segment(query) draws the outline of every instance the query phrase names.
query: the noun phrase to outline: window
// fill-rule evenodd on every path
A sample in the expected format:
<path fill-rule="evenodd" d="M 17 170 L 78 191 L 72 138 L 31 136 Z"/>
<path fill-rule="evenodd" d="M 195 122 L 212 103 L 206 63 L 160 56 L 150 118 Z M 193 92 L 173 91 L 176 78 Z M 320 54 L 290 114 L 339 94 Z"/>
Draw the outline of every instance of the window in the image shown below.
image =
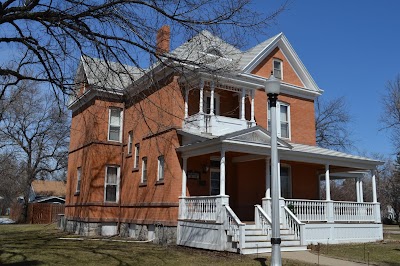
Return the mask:
<path fill-rule="evenodd" d="M 110 108 L 109 111 L 109 129 L 108 140 L 113 141 L 121 141 L 122 133 L 121 129 L 122 121 L 122 110 L 119 108 Z"/>
<path fill-rule="evenodd" d="M 139 167 L 139 154 L 140 146 L 137 142 L 137 144 L 135 144 L 135 154 L 134 165 L 134 169 L 140 168 Z"/>
<path fill-rule="evenodd" d="M 76 193 L 79 193 L 80 192 L 81 184 L 81 167 L 78 167 L 77 170 L 77 182 L 76 189 Z"/>
<path fill-rule="evenodd" d="M 282 61 L 278 60 L 274 59 L 276 60 L 273 60 L 273 73 L 275 78 L 282 79 L 283 74 L 282 67 Z"/>
<path fill-rule="evenodd" d="M 143 157 L 142 160 L 142 172 L 141 183 L 147 183 L 147 157 Z"/>
<path fill-rule="evenodd" d="M 220 170 L 218 169 L 211 169 L 210 172 L 210 195 L 219 195 L 220 193 Z"/>
<path fill-rule="evenodd" d="M 284 198 L 291 198 L 291 180 L 290 167 L 288 166 L 282 166 L 281 164 L 280 171 L 281 189 L 281 196 Z"/>
<path fill-rule="evenodd" d="M 276 107 L 277 114 L 277 118 L 278 126 L 277 131 L 278 137 L 290 139 L 290 105 L 281 102 L 277 102 L 277 109 Z M 271 126 L 270 115 L 270 113 L 271 115 L 269 101 L 268 104 L 268 130 L 270 130 Z"/>
<path fill-rule="evenodd" d="M 162 155 L 158 157 L 158 172 L 157 181 L 163 181 L 164 179 L 164 165 L 165 163 L 164 156 Z"/>
<path fill-rule="evenodd" d="M 120 170 L 119 166 L 108 166 L 106 167 L 105 188 L 105 202 L 118 202 L 119 192 L 119 186 Z"/>
<path fill-rule="evenodd" d="M 211 112 L 211 93 L 207 92 L 206 91 L 204 99 L 203 112 L 207 114 L 210 114 Z M 218 94 L 216 93 L 214 93 L 213 113 L 216 115 L 219 115 L 220 111 L 220 98 Z"/>
<path fill-rule="evenodd" d="M 129 131 L 128 136 L 128 155 L 131 155 L 132 154 L 133 136 L 133 131 Z"/>

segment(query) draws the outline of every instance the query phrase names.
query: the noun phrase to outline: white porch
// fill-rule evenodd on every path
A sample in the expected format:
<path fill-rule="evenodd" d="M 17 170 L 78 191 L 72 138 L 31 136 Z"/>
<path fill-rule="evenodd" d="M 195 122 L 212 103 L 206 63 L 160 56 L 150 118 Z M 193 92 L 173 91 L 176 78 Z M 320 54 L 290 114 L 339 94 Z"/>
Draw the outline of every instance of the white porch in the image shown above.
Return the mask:
<path fill-rule="evenodd" d="M 260 127 L 254 127 L 215 138 L 200 139 L 197 134 L 195 143 L 187 139 L 182 142 L 186 145 L 179 148 L 183 160 L 182 167 L 182 193 L 179 204 L 179 211 L 177 243 L 181 245 L 216 250 L 223 250 L 245 254 L 260 252 L 269 252 L 271 247 L 270 189 L 271 185 L 269 177 L 269 133 Z M 325 170 L 316 176 L 315 183 L 323 174 L 325 181 L 326 200 L 294 199 L 285 199 L 281 197 L 280 206 L 280 223 L 282 242 L 282 250 L 296 250 L 305 249 L 307 244 L 320 242 L 327 243 L 340 243 L 376 241 L 382 239 L 382 227 L 380 219 L 380 206 L 377 200 L 375 178 L 373 170 L 380 162 L 360 157 L 338 153 L 312 146 L 290 144 L 279 141 L 280 159 L 288 162 L 306 162 L 313 166 L 317 164 Z M 234 210 L 236 205 L 231 202 L 236 197 L 227 193 L 227 182 L 231 176 L 227 168 L 227 164 L 242 163 L 246 164 L 257 159 L 259 164 L 264 163 L 264 188 L 258 186 L 263 192 L 259 202 L 247 207 L 252 209 L 254 220 L 241 220 Z M 218 195 L 188 196 L 188 159 L 207 154 L 218 157 L 219 188 L 209 191 L 218 191 Z M 347 202 L 331 200 L 329 179 L 340 176 L 339 171 L 352 178 L 356 178 L 357 202 Z M 345 172 L 357 169 L 369 169 L 371 173 L 373 202 L 363 202 L 362 184 L 359 178 L 363 172 Z M 239 184 L 236 189 L 242 190 Z"/>

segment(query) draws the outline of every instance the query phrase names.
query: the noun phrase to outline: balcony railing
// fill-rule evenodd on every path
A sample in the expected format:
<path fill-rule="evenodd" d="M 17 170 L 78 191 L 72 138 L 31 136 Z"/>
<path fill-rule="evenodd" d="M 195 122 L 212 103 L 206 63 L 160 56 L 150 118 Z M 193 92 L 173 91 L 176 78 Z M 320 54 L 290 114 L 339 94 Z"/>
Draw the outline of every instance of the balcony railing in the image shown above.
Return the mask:
<path fill-rule="evenodd" d="M 250 127 L 254 126 L 256 123 L 236 118 L 198 113 L 188 117 L 184 120 L 183 125 L 183 129 L 189 132 L 199 133 L 206 133 L 214 135 L 219 136 L 230 133 Z"/>

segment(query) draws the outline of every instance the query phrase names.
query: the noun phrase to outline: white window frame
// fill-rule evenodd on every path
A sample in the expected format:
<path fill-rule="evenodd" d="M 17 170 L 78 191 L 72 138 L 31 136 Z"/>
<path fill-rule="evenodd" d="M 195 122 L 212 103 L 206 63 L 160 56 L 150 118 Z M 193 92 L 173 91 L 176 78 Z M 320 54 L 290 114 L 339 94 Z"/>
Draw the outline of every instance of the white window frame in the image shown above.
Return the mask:
<path fill-rule="evenodd" d="M 104 190 L 104 202 L 117 203 L 119 202 L 119 195 L 120 177 L 120 166 L 116 165 L 107 165 L 105 171 Z M 114 184 L 108 183 L 107 174 L 108 176 L 108 168 L 116 168 L 117 170 L 117 179 L 116 184 Z M 108 201 L 106 195 L 107 197 L 107 186 L 109 185 L 115 185 L 116 187 L 116 201 Z"/>
<path fill-rule="evenodd" d="M 272 64 L 273 73 L 274 77 L 279 79 L 282 80 L 283 80 L 283 61 L 279 59 L 274 59 L 272 63 L 273 65 Z M 281 74 L 280 77 L 277 77 L 277 76 L 275 72 L 276 68 L 275 67 L 275 62 L 278 62 L 280 65 L 280 70 Z"/>
<path fill-rule="evenodd" d="M 141 183 L 146 184 L 148 179 L 148 158 L 146 157 L 142 157 L 142 168 L 141 179 Z"/>
<path fill-rule="evenodd" d="M 134 169 L 138 169 L 139 167 L 139 162 L 140 156 L 139 158 L 140 149 L 140 145 L 141 144 L 137 143 L 135 145 L 135 152 L 134 157 L 135 155 L 134 162 Z"/>
<path fill-rule="evenodd" d="M 276 105 L 276 109 L 277 129 L 277 134 L 279 138 L 288 139 L 290 140 L 291 138 L 291 121 L 290 108 L 290 104 L 278 101 L 277 101 Z M 281 125 L 280 112 L 281 106 L 286 106 L 287 108 L 287 115 L 288 133 L 288 137 L 282 137 L 281 134 Z M 270 132 L 270 130 L 269 126 L 271 117 L 270 116 L 270 106 L 268 101 L 267 123 L 267 128 Z"/>
<path fill-rule="evenodd" d="M 160 155 L 158 158 L 158 162 L 157 181 L 164 181 L 165 167 L 165 159 L 164 155 Z"/>
<path fill-rule="evenodd" d="M 122 126 L 123 117 L 123 113 L 121 108 L 115 107 L 110 107 L 109 110 L 108 128 L 108 134 L 107 139 L 108 141 L 121 142 L 122 138 L 122 132 L 123 124 Z M 112 110 L 118 110 L 120 113 L 119 131 L 119 136 L 118 140 L 111 140 L 110 137 L 110 128 L 115 125 L 111 125 L 111 116 Z"/>
<path fill-rule="evenodd" d="M 220 95 L 214 91 L 214 97 L 215 101 L 214 106 L 215 110 L 214 115 L 220 115 Z M 210 114 L 208 113 L 207 112 L 207 98 L 210 98 L 211 101 L 211 93 L 210 91 L 206 91 L 205 93 L 204 91 L 203 106 L 203 112 L 206 114 Z"/>
<path fill-rule="evenodd" d="M 128 155 L 132 155 L 133 141 L 133 131 L 129 131 L 128 134 Z"/>
<path fill-rule="evenodd" d="M 76 193 L 80 193 L 81 183 L 82 168 L 80 167 L 78 167 L 77 170 L 77 180 L 76 189 Z"/>

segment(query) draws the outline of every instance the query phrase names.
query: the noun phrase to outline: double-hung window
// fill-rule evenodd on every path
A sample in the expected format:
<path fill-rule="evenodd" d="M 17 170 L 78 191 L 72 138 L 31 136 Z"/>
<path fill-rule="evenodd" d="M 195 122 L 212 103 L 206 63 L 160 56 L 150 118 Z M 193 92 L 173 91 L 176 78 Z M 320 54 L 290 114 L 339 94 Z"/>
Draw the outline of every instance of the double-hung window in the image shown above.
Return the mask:
<path fill-rule="evenodd" d="M 81 167 L 78 167 L 77 170 L 77 182 L 76 189 L 76 193 L 79 193 L 80 192 L 81 184 Z"/>
<path fill-rule="evenodd" d="M 278 79 L 282 79 L 283 75 L 283 67 L 282 69 L 283 64 L 281 60 L 275 59 L 273 61 L 273 73 L 274 77 Z"/>
<path fill-rule="evenodd" d="M 120 142 L 122 137 L 122 110 L 119 108 L 110 108 L 109 111 L 109 125 L 108 140 L 112 141 L 116 141 Z"/>
<path fill-rule="evenodd" d="M 290 133 L 291 135 L 290 128 L 290 105 L 281 102 L 277 102 L 276 111 L 277 117 L 276 115 L 277 123 L 277 131 L 278 137 L 289 139 L 290 139 Z M 271 130 L 271 114 L 269 102 L 268 104 L 268 130 Z"/>
<path fill-rule="evenodd" d="M 132 153 L 133 137 L 133 131 L 129 131 L 128 136 L 128 155 L 131 155 Z"/>
<path fill-rule="evenodd" d="M 118 166 L 108 166 L 106 167 L 105 186 L 105 202 L 118 202 L 119 196 L 119 185 L 120 171 L 120 167 Z"/>
<path fill-rule="evenodd" d="M 135 143 L 135 152 L 134 165 L 134 169 L 138 169 L 139 167 L 139 156 L 140 146 L 138 142 L 136 145 Z"/>
<path fill-rule="evenodd" d="M 147 157 L 143 157 L 142 160 L 142 170 L 141 183 L 147 183 Z"/>
<path fill-rule="evenodd" d="M 158 157 L 158 172 L 157 181 L 163 181 L 164 179 L 164 169 L 165 163 L 164 156 L 162 155 Z"/>

